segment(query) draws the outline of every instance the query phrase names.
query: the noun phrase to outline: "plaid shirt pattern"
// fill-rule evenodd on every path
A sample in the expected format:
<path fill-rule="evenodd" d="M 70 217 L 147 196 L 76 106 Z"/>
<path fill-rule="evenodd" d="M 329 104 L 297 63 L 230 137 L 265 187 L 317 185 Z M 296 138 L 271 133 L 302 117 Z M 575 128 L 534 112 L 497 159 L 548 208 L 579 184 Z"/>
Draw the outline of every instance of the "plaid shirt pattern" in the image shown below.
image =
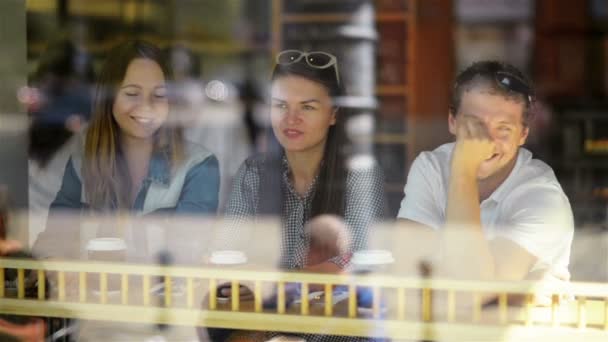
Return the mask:
<path fill-rule="evenodd" d="M 359 170 L 352 170 L 348 172 L 346 183 L 344 220 L 349 230 L 350 236 L 349 253 L 328 260 L 343 268 L 347 266 L 352 251 L 366 248 L 370 226 L 376 221 L 383 217 L 385 208 L 384 180 L 382 170 L 377 164 L 370 168 Z M 303 197 L 296 192 L 290 178 L 290 171 L 286 157 L 282 157 L 282 182 L 283 196 L 281 250 L 280 266 L 284 269 L 298 269 L 305 266 L 308 247 L 308 237 L 303 225 L 311 218 L 312 199 L 317 185 L 316 177 Z M 225 215 L 228 222 L 221 231 L 220 244 L 225 248 L 229 248 L 236 241 L 240 239 L 239 228 L 258 215 L 259 192 L 261 175 L 264 170 L 264 159 L 257 155 L 246 160 L 240 168 L 235 177 L 231 194 L 227 203 Z M 308 341 L 366 341 L 369 339 L 341 336 L 317 335 L 302 335 Z M 323 333 L 323 327 L 319 327 L 319 333 Z"/>
<path fill-rule="evenodd" d="M 346 199 L 344 220 L 349 230 L 350 236 L 349 252 L 366 248 L 370 226 L 384 215 L 385 203 L 383 172 L 377 164 L 370 168 L 361 170 L 350 170 L 347 176 L 345 195 Z M 298 269 L 304 267 L 308 247 L 308 237 L 303 225 L 311 218 L 312 200 L 317 184 L 317 176 L 303 197 L 296 192 L 290 179 L 290 172 L 287 159 L 283 157 L 282 167 L 283 197 L 284 201 L 281 218 L 282 222 L 281 255 L 280 266 L 284 269 Z M 220 243 L 223 249 L 233 245 L 241 238 L 239 228 L 257 216 L 258 212 L 260 177 L 264 169 L 264 158 L 254 156 L 246 160 L 236 174 L 231 194 L 226 205 L 225 217 L 227 221 L 221 232 Z M 350 257 L 350 253 L 329 260 L 344 268 L 347 264 Z"/>

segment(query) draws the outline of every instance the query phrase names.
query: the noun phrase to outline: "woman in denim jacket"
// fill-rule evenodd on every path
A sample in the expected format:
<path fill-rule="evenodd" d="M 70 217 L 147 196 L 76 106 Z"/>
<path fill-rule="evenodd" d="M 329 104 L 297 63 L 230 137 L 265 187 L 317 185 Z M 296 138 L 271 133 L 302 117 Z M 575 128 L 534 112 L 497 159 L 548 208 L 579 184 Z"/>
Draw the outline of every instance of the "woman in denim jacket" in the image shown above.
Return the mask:
<path fill-rule="evenodd" d="M 33 250 L 40 256 L 77 256 L 79 246 L 66 246 L 67 242 L 79 233 L 79 224 L 64 225 L 53 221 L 53 216 L 60 211 L 105 213 L 119 211 L 130 211 L 136 216 L 155 213 L 172 214 L 215 214 L 218 206 L 219 178 L 218 161 L 213 154 L 201 146 L 183 141 L 181 128 L 172 120 L 167 89 L 171 73 L 159 49 L 149 43 L 133 41 L 121 45 L 111 51 L 98 79 L 93 102 L 92 119 L 78 151 L 72 155 L 67 164 L 60 189 L 50 208 L 49 222 L 45 231 L 39 235 Z"/>

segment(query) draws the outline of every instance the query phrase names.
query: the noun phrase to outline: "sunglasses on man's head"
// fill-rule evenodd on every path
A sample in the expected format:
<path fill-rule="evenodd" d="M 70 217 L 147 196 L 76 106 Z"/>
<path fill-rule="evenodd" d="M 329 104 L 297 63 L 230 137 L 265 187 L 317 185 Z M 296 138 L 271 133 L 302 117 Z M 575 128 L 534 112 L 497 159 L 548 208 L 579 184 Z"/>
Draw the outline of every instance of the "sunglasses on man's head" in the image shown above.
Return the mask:
<path fill-rule="evenodd" d="M 532 92 L 529 86 L 517 77 L 506 72 L 499 72 L 501 71 L 495 73 L 495 78 L 496 82 L 506 90 L 522 94 L 529 104 L 533 101 Z"/>
<path fill-rule="evenodd" d="M 510 73 L 502 71 L 498 71 L 494 73 L 494 79 L 498 85 L 508 92 L 514 92 L 522 95 L 526 101 L 528 105 L 533 101 L 533 96 L 532 89 L 522 80 L 518 77 Z M 473 79 L 480 74 L 478 73 L 472 73 L 463 77 L 455 83 L 455 88 L 456 87 Z"/>
<path fill-rule="evenodd" d="M 295 50 L 285 50 L 278 53 L 276 57 L 276 63 L 280 65 L 288 65 L 296 63 L 304 59 L 308 66 L 318 69 L 325 69 L 333 66 L 336 74 L 336 79 L 339 85 L 340 81 L 337 65 L 337 58 L 333 55 L 322 51 L 306 52 Z"/>

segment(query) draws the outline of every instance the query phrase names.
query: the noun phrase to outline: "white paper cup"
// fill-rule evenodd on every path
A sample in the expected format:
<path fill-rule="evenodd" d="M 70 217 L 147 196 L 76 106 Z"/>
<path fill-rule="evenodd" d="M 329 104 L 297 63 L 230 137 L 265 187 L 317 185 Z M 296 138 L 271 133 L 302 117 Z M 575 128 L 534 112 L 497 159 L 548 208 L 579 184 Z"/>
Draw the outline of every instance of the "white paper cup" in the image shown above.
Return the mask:
<path fill-rule="evenodd" d="M 126 259 L 126 243 L 123 239 L 117 238 L 96 238 L 89 241 L 86 246 L 87 256 L 88 260 L 111 262 L 124 262 Z M 107 289 L 109 294 L 116 294 L 120 289 L 120 277 L 116 274 L 108 274 Z M 99 274 L 95 273 L 88 273 L 88 282 L 94 294 L 99 294 Z"/>
<path fill-rule="evenodd" d="M 232 267 L 240 265 L 246 264 L 248 259 L 245 253 L 241 251 L 235 250 L 222 250 L 218 251 L 212 252 L 210 259 L 210 263 L 217 266 L 228 267 Z M 230 297 L 225 297 L 218 294 L 217 300 L 221 303 L 226 303 L 230 301 Z"/>
<path fill-rule="evenodd" d="M 96 238 L 89 241 L 86 247 L 88 258 L 89 260 L 104 261 L 114 261 L 119 262 L 125 260 L 127 247 L 125 241 L 119 238 Z"/>
<path fill-rule="evenodd" d="M 246 255 L 244 252 L 235 250 L 225 250 L 221 251 L 216 251 L 211 253 L 210 263 L 216 265 L 229 266 L 246 264 L 248 260 Z"/>
<path fill-rule="evenodd" d="M 387 250 L 359 250 L 361 251 L 354 252 L 351 261 L 351 267 L 352 271 L 357 273 L 385 271 L 389 265 L 393 264 L 395 260 L 391 252 Z"/>

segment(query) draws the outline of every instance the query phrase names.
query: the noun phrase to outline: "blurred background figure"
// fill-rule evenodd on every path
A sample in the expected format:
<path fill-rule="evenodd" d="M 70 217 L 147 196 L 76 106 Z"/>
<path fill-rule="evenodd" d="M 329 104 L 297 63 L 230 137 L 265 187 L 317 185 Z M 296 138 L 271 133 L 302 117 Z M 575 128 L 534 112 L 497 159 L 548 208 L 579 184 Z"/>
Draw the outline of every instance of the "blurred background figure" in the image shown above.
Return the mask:
<path fill-rule="evenodd" d="M 94 71 L 90 56 L 70 40 L 61 40 L 48 46 L 46 53 L 42 55 L 36 70 L 30 78 L 29 87 L 24 90 L 29 96 L 28 108 L 31 122 L 29 130 L 29 160 L 28 164 L 29 186 L 29 241 L 31 245 L 36 237 L 45 227 L 49 206 L 59 190 L 64 169 L 70 154 L 73 152 L 75 145 L 73 136 L 81 131 L 90 117 L 92 92 L 91 85 L 94 79 Z"/>
<path fill-rule="evenodd" d="M 201 69 L 202 61 L 194 51 L 183 45 L 175 45 L 165 50 L 174 71 L 174 81 L 170 96 L 177 124 L 184 126 L 185 138 L 204 146 L 212 151 L 218 159 L 220 167 L 220 190 L 219 205 L 221 211 L 234 177 L 240 164 L 250 154 L 252 142 L 245 121 L 247 117 L 246 112 L 248 106 L 246 101 L 242 102 L 238 98 L 239 92 L 230 82 L 222 80 L 210 80 L 206 83 L 202 80 Z"/>
<path fill-rule="evenodd" d="M 267 110 L 260 87 L 255 82 L 255 73 L 257 72 L 255 62 L 255 57 L 253 53 L 245 51 L 241 56 L 241 64 L 244 69 L 243 79 L 238 85 L 239 98 L 243 107 L 244 120 L 249 139 L 253 146 L 254 152 L 265 152 L 267 141 L 267 136 L 272 134 L 269 120 L 265 114 Z"/>

